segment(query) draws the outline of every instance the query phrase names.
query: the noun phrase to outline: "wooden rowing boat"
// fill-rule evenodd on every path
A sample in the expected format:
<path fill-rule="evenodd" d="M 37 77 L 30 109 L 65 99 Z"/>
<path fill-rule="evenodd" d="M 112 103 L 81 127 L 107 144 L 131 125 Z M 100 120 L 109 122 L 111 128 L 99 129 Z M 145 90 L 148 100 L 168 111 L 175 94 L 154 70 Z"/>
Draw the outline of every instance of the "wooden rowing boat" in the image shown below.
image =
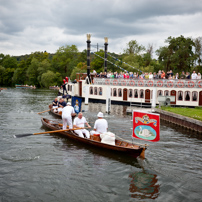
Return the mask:
<path fill-rule="evenodd" d="M 145 150 L 147 149 L 146 145 L 138 145 L 130 143 L 126 142 L 128 141 L 123 141 L 116 139 L 115 141 L 115 145 L 111 145 L 107 144 L 101 142 L 99 137 L 98 139 L 97 137 L 91 135 L 90 139 L 80 137 L 75 133 L 72 131 L 65 131 L 58 133 L 63 136 L 80 142 L 86 144 L 96 147 L 100 149 L 103 149 L 119 153 L 122 153 L 127 154 L 136 158 L 139 156 L 142 158 L 145 158 Z M 60 130 L 62 127 L 62 125 L 58 123 L 51 120 L 45 119 L 47 118 L 42 118 L 41 120 L 43 125 L 52 130 Z"/>
<path fill-rule="evenodd" d="M 49 105 L 50 113 L 57 117 L 62 117 L 62 111 L 58 112 L 54 112 L 54 109 L 52 107 L 54 106 L 51 104 Z"/>
<path fill-rule="evenodd" d="M 51 109 L 50 112 L 52 114 L 55 116 L 60 117 L 62 117 L 62 111 L 58 112 L 54 112 L 54 109 Z"/>

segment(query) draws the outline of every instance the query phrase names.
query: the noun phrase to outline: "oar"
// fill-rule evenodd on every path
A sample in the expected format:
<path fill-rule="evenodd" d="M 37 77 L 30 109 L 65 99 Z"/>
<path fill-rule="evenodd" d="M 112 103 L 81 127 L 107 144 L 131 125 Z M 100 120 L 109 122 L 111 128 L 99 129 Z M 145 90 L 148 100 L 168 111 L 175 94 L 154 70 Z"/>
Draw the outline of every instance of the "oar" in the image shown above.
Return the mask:
<path fill-rule="evenodd" d="M 39 114 L 50 111 L 51 109 L 47 110 L 41 112 L 36 113 Z"/>
<path fill-rule="evenodd" d="M 12 136 L 15 138 L 24 137 L 34 135 L 45 134 L 50 133 L 54 133 L 66 131 L 75 130 L 86 129 L 84 128 L 71 128 L 73 129 L 69 129 L 59 130 L 49 131 L 37 133 L 24 134 L 16 135 Z"/>

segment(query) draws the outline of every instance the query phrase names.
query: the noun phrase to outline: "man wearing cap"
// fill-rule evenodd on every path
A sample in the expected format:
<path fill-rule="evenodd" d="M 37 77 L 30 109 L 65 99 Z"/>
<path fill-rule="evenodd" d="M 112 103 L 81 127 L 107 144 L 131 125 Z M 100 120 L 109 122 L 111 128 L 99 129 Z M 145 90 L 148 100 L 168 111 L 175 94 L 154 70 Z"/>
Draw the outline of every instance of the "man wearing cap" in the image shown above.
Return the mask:
<path fill-rule="evenodd" d="M 76 128 L 84 128 L 85 124 L 89 127 L 87 128 L 91 128 L 91 127 L 86 120 L 85 116 L 84 118 L 83 115 L 81 112 L 77 115 L 79 116 L 74 119 L 73 127 Z M 79 135 L 79 137 L 83 137 L 84 139 L 84 135 L 83 135 L 84 133 L 86 137 L 89 138 L 90 136 L 89 131 L 85 129 L 78 129 L 80 130 L 75 130 L 73 131 Z"/>
<path fill-rule="evenodd" d="M 68 101 L 67 106 L 65 106 L 62 110 L 62 115 L 63 125 L 63 129 L 64 131 L 67 127 L 67 123 L 69 125 L 69 129 L 70 129 L 74 128 L 72 126 L 72 116 L 75 112 L 73 106 L 72 108 L 70 101 L 69 103 Z"/>
<path fill-rule="evenodd" d="M 108 124 L 106 120 L 104 119 L 103 118 L 103 113 L 101 112 L 100 111 L 97 115 L 98 118 L 95 122 L 94 127 L 94 131 L 89 132 L 91 133 L 91 135 L 95 134 L 99 134 L 102 133 L 107 132 L 108 126 Z"/>

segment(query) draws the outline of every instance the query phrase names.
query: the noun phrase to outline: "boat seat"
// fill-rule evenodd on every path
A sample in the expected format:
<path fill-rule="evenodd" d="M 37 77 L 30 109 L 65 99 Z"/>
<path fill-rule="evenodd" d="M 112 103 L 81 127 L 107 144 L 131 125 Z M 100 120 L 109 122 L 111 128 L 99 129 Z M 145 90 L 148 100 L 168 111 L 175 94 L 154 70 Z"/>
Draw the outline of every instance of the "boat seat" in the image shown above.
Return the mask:
<path fill-rule="evenodd" d="M 96 141 L 101 142 L 100 134 L 93 134 L 95 135 L 90 135 L 90 139 Z"/>
<path fill-rule="evenodd" d="M 123 141 L 120 141 L 119 145 L 117 146 L 121 146 L 121 145 Z"/>

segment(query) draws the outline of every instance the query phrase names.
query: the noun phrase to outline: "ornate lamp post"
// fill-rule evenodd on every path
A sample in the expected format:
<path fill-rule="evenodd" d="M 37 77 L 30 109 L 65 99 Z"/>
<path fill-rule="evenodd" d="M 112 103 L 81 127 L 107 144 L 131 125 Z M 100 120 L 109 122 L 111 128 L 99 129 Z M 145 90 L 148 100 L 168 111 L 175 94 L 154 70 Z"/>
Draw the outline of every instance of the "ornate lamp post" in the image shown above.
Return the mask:
<path fill-rule="evenodd" d="M 104 65 L 104 72 L 107 72 L 107 50 L 108 42 L 108 38 L 106 37 L 104 37 L 105 43 L 104 44 L 105 48 L 105 52 L 104 57 L 105 58 Z"/>
<path fill-rule="evenodd" d="M 90 46 L 91 40 L 90 42 L 91 34 L 87 34 L 87 74 L 89 82 L 90 83 L 91 83 L 90 72 Z"/>

